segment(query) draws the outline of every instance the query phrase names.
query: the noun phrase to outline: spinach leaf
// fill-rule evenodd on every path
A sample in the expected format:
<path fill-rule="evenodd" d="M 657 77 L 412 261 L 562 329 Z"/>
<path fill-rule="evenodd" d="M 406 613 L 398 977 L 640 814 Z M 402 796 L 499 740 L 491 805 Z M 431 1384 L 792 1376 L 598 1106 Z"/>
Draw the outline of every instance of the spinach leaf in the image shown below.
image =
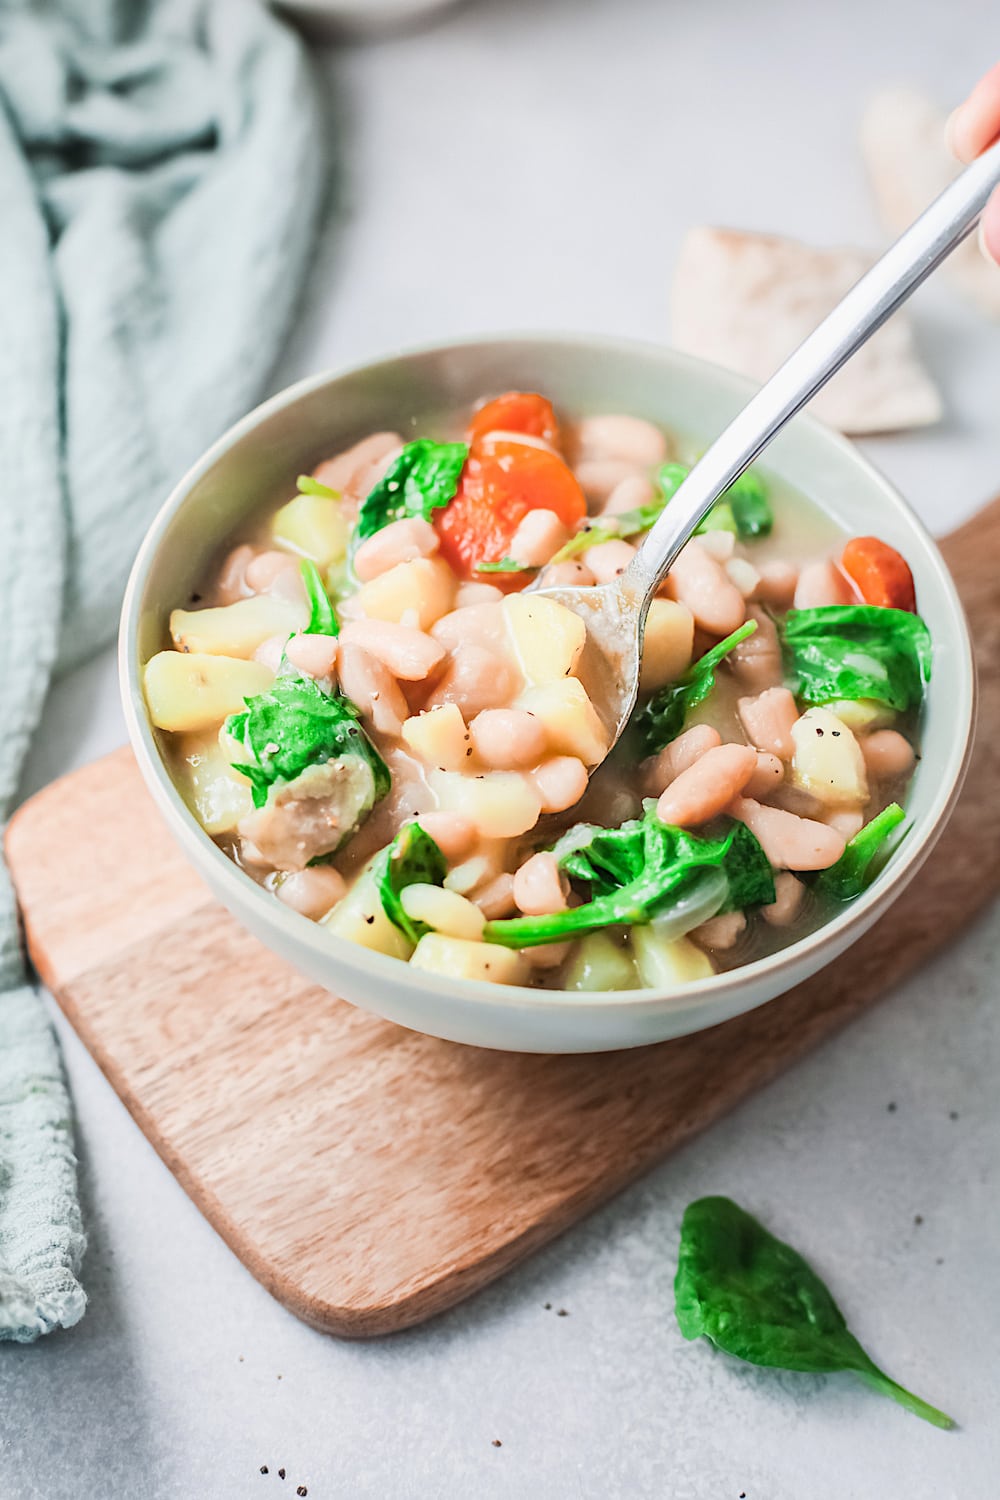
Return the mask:
<path fill-rule="evenodd" d="M 247 762 L 233 765 L 251 781 L 254 806 L 263 808 L 272 787 L 294 781 L 306 768 L 350 756 L 359 757 L 369 767 L 368 789 L 354 827 L 389 790 L 392 782 L 388 768 L 360 725 L 358 708 L 346 696 L 326 694 L 312 678 L 283 671 L 266 693 L 246 699 L 246 711 L 228 717 L 225 727 L 228 734 L 244 746 Z"/>
<path fill-rule="evenodd" d="M 438 443 L 429 439 L 419 439 L 406 444 L 387 472 L 362 502 L 354 535 L 354 546 L 391 522 L 406 517 L 419 517 L 429 521 L 436 509 L 446 506 L 455 495 L 460 474 L 468 454 L 468 445 L 462 442 Z"/>
<path fill-rule="evenodd" d="M 475 571 L 481 573 L 514 574 L 524 572 L 537 572 L 538 568 L 534 565 L 522 564 L 512 557 L 508 555 L 496 561 L 490 562 L 481 562 L 476 564 Z"/>
<path fill-rule="evenodd" d="M 305 630 L 309 633 L 326 635 L 334 637 L 339 636 L 339 623 L 318 569 L 312 559 L 305 559 L 300 566 L 310 606 L 310 618 Z"/>
<path fill-rule="evenodd" d="M 784 648 L 797 693 L 808 703 L 816 704 L 838 699 L 874 699 L 901 712 L 920 704 L 931 673 L 932 651 L 930 634 L 924 621 L 915 613 L 883 607 L 846 605 L 789 611 L 783 625 Z"/>
<path fill-rule="evenodd" d="M 702 702 L 711 692 L 715 683 L 715 669 L 731 649 L 754 633 L 757 628 L 757 622 L 751 619 L 716 645 L 690 666 L 679 679 L 654 693 L 632 722 L 640 736 L 644 754 L 654 754 L 677 737 L 683 728 L 687 712 Z"/>
<path fill-rule="evenodd" d="M 749 468 L 725 491 L 725 498 L 729 505 L 739 537 L 744 540 L 753 540 L 767 535 L 772 531 L 774 518 L 762 480 Z"/>
<path fill-rule="evenodd" d="M 299 475 L 296 482 L 297 488 L 300 493 L 331 500 L 338 500 L 342 497 L 339 492 L 324 484 L 309 475 Z"/>
<path fill-rule="evenodd" d="M 875 857 L 894 830 L 905 821 L 905 814 L 899 804 L 891 803 L 849 840 L 841 857 L 831 866 L 820 873 L 815 883 L 817 889 L 840 901 L 853 900 L 867 888 L 876 873 L 871 868 Z"/>
<path fill-rule="evenodd" d="M 550 565 L 569 560 L 581 554 L 590 548 L 611 540 L 618 539 L 628 534 L 620 529 L 617 519 L 613 525 L 609 517 L 608 523 L 595 524 L 587 523 L 568 540 L 550 559 Z"/>
<path fill-rule="evenodd" d="M 853 1335 L 828 1289 L 799 1253 L 770 1234 L 757 1220 L 726 1197 L 705 1197 L 689 1205 L 683 1217 L 675 1295 L 676 1316 L 682 1335 L 690 1341 L 704 1335 L 730 1355 L 760 1366 L 810 1372 L 854 1371 L 881 1393 L 938 1427 L 951 1428 L 952 1419 L 895 1383 L 876 1366 Z"/>
<path fill-rule="evenodd" d="M 485 940 L 519 948 L 560 940 L 611 925 L 644 925 L 669 911 L 672 904 L 691 895 L 693 887 L 707 871 L 721 868 L 730 883 L 729 896 L 719 909 L 731 909 L 728 904 L 735 896 L 744 904 L 767 904 L 774 899 L 773 875 L 762 850 L 750 852 L 757 839 L 741 824 L 733 824 L 720 838 L 706 838 L 663 823 L 655 816 L 655 803 L 650 803 L 642 819 L 630 820 L 614 830 L 583 824 L 570 829 L 556 844 L 553 851 L 561 868 L 571 877 L 591 886 L 591 899 L 578 907 L 540 917 L 524 917 L 487 922 L 484 931 Z"/>
<path fill-rule="evenodd" d="M 389 919 L 415 944 L 424 933 L 431 930 L 426 923 L 412 921 L 403 908 L 400 896 L 405 887 L 416 883 L 442 886 L 447 870 L 447 862 L 436 842 L 416 822 L 404 826 L 379 857 L 374 873 L 377 887 L 384 910 Z"/>

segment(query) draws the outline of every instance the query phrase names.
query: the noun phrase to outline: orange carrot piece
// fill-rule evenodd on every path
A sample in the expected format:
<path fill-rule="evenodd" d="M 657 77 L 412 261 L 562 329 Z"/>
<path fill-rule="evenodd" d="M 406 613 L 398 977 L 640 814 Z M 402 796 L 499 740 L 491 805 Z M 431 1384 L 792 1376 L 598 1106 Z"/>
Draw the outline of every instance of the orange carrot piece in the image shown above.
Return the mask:
<path fill-rule="evenodd" d="M 855 537 L 846 544 L 841 560 L 841 566 L 857 587 L 865 604 L 916 612 L 916 599 L 913 575 L 905 559 L 891 546 L 875 537 Z"/>

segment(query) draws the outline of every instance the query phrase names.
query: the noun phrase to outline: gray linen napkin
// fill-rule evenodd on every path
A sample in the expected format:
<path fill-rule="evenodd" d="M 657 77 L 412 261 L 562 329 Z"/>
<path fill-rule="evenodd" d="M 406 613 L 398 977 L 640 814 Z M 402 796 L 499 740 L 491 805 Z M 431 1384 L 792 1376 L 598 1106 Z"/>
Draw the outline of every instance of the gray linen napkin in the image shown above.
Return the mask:
<path fill-rule="evenodd" d="M 127 573 L 144 528 L 175 480 L 209 442 L 260 398 L 289 324 L 313 244 L 325 174 L 318 94 L 299 41 L 256 0 L 6 0 L 0 12 L 0 711 L 0 823 L 8 816 L 50 679 L 112 638 Z M 9 882 L 0 868 L 0 1339 L 29 1340 L 80 1318 L 86 1300 L 77 1278 L 84 1242 L 77 1196 L 70 1108 L 55 1041 L 39 999 L 26 982 Z"/>

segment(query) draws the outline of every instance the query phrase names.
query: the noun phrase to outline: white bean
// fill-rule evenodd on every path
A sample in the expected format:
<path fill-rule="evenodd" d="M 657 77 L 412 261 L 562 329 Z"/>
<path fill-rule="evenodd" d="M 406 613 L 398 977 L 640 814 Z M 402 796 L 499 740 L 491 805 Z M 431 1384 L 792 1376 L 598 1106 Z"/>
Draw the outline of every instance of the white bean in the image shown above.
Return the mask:
<path fill-rule="evenodd" d="M 800 716 L 793 694 L 789 689 L 782 687 L 770 687 L 758 695 L 738 699 L 738 713 L 748 738 L 759 750 L 775 755 L 783 761 L 791 761 L 796 745 L 791 731 Z"/>
<path fill-rule="evenodd" d="M 456 703 L 467 721 L 486 709 L 506 707 L 517 694 L 522 679 L 515 666 L 505 654 L 471 643 L 455 649 L 424 705 L 427 709 L 446 703 Z"/>
<path fill-rule="evenodd" d="M 746 796 L 758 800 L 773 793 L 782 782 L 785 774 L 785 764 L 773 753 L 757 751 L 757 767 L 744 789 Z"/>
<path fill-rule="evenodd" d="M 513 770 L 537 766 L 545 754 L 547 739 L 542 721 L 535 715 L 525 710 L 512 708 L 486 709 L 470 721 L 469 730 L 475 752 L 484 764 L 495 769 Z"/>
<path fill-rule="evenodd" d="M 724 636 L 737 629 L 745 620 L 746 610 L 744 598 L 729 580 L 720 564 L 703 549 L 697 540 L 693 540 L 682 549 L 672 567 L 667 581 L 675 598 L 689 608 L 698 626 L 713 635 Z"/>
<path fill-rule="evenodd" d="M 582 761 L 573 756 L 556 756 L 540 765 L 531 774 L 531 779 L 540 798 L 542 813 L 554 813 L 563 811 L 572 806 L 583 796 L 588 784 L 588 772 Z"/>
<path fill-rule="evenodd" d="M 661 795 L 657 805 L 657 816 L 664 823 L 684 827 L 698 826 L 722 812 L 744 787 L 757 768 L 756 752 L 747 745 L 725 744 L 708 750 L 674 780 Z"/>
<path fill-rule="evenodd" d="M 755 596 L 758 600 L 783 608 L 790 606 L 794 596 L 799 574 L 796 566 L 786 561 L 777 560 L 770 562 L 764 562 L 758 567 L 759 578 Z"/>
<path fill-rule="evenodd" d="M 603 508 L 612 493 L 625 479 L 635 476 L 638 471 L 632 462 L 616 458 L 596 459 L 581 459 L 575 466 L 575 475 L 588 500 L 594 505 Z"/>
<path fill-rule="evenodd" d="M 830 827 L 834 829 L 844 837 L 845 841 L 851 839 L 864 826 L 864 815 L 860 810 L 852 808 L 838 808 L 827 814 L 823 820 Z"/>
<path fill-rule="evenodd" d="M 420 826 L 436 843 L 444 856 L 450 863 L 465 858 L 474 846 L 477 836 L 474 824 L 466 817 L 460 814 L 442 810 L 433 810 L 420 814 L 416 821 Z"/>
<path fill-rule="evenodd" d="M 285 652 L 286 639 L 284 635 L 275 635 L 268 638 L 259 645 L 254 652 L 253 660 L 260 663 L 276 674 Z"/>
<path fill-rule="evenodd" d="M 636 554 L 636 548 L 624 540 L 615 539 L 600 543 L 588 549 L 583 555 L 583 561 L 593 574 L 597 584 L 610 583 L 624 572 Z"/>
<path fill-rule="evenodd" d="M 643 475 L 631 474 L 620 480 L 609 495 L 602 511 L 602 515 L 613 516 L 636 510 L 651 503 L 656 495 L 655 485 Z"/>
<path fill-rule="evenodd" d="M 517 909 L 513 894 L 513 876 L 507 872 L 502 872 L 474 893 L 474 898 L 477 905 L 488 920 L 496 920 L 512 915 Z"/>
<path fill-rule="evenodd" d="M 776 868 L 803 871 L 824 869 L 835 863 L 843 852 L 846 841 L 837 831 L 820 822 L 774 807 L 765 806 L 749 798 L 736 797 L 729 810 L 731 815 L 746 824 L 758 840 L 771 864 Z"/>
<path fill-rule="evenodd" d="M 732 911 L 712 918 L 693 929 L 689 935 L 704 947 L 716 951 L 724 951 L 733 948 L 748 924 L 743 911 Z"/>
<path fill-rule="evenodd" d="M 759 582 L 759 574 L 756 569 L 747 559 L 740 557 L 732 557 L 725 563 L 725 570 L 730 582 L 735 586 L 745 599 L 753 597 Z"/>
<path fill-rule="evenodd" d="M 444 646 L 423 631 L 404 625 L 382 620 L 367 619 L 347 623 L 342 630 L 340 640 L 344 647 L 357 646 L 385 665 L 395 678 L 407 681 L 424 681 L 444 661 L 446 654 Z"/>
<path fill-rule="evenodd" d="M 215 584 L 215 602 L 221 605 L 229 604 L 247 596 L 251 591 L 246 582 L 246 569 L 255 556 L 254 549 L 246 543 L 236 547 L 228 553 L 221 566 Z"/>
<path fill-rule="evenodd" d="M 781 648 L 774 622 L 759 606 L 752 606 L 747 615 L 756 621 L 757 628 L 755 632 L 736 646 L 728 657 L 732 670 L 741 682 L 756 692 L 780 684 L 783 676 L 783 665 Z"/>
<path fill-rule="evenodd" d="M 794 608 L 807 609 L 846 604 L 854 602 L 853 592 L 844 574 L 829 560 L 807 563 L 800 572 L 794 593 Z"/>
<path fill-rule="evenodd" d="M 354 489 L 356 481 L 364 477 L 373 466 L 401 447 L 403 441 L 398 433 L 378 432 L 368 436 L 337 456 L 322 463 L 313 471 L 313 478 L 340 493 Z"/>
<path fill-rule="evenodd" d="M 594 585 L 596 580 L 590 569 L 578 560 L 567 560 L 547 566 L 540 576 L 540 588 L 558 587 L 581 587 Z"/>
<path fill-rule="evenodd" d="M 339 658 L 340 680 L 345 695 L 355 703 L 377 731 L 395 737 L 399 736 L 403 722 L 409 715 L 409 708 L 397 681 L 385 665 L 359 646 L 344 642 L 342 637 Z"/>
<path fill-rule="evenodd" d="M 701 534 L 698 539 L 699 546 L 717 561 L 724 564 L 734 557 L 735 537 L 732 532 L 724 530 L 715 530 Z"/>
<path fill-rule="evenodd" d="M 304 587 L 300 570 L 300 561 L 286 553 L 273 549 L 256 554 L 245 567 L 245 583 L 255 593 L 265 592 L 295 601 L 300 600 L 304 595 Z"/>
<path fill-rule="evenodd" d="M 785 871 L 775 875 L 775 902 L 761 908 L 761 914 L 769 924 L 779 927 L 786 927 L 795 921 L 799 914 L 805 893 L 804 885 L 791 872 Z"/>
<path fill-rule="evenodd" d="M 494 585 L 473 581 L 460 584 L 455 596 L 453 613 L 459 609 L 474 608 L 481 605 L 500 603 L 504 596 L 502 591 Z"/>
<path fill-rule="evenodd" d="M 289 639 L 284 649 L 289 662 L 300 671 L 314 678 L 332 677 L 336 665 L 338 650 L 337 638 L 325 635 L 307 632 L 294 635 Z"/>
<path fill-rule="evenodd" d="M 667 456 L 667 441 L 661 430 L 649 421 L 630 415 L 613 413 L 596 415 L 581 419 L 576 425 L 573 435 L 578 453 L 589 458 L 611 458 L 625 460 L 637 467 L 647 467 L 663 463 Z"/>
<path fill-rule="evenodd" d="M 541 567 L 548 563 L 553 556 L 569 539 L 569 530 L 559 516 L 553 511 L 541 507 L 528 511 L 518 525 L 510 542 L 509 551 L 510 556 L 525 567 Z"/>
<path fill-rule="evenodd" d="M 538 916 L 565 910 L 567 891 L 556 858 L 550 851 L 533 854 L 514 874 L 512 892 L 516 905 L 524 915 Z"/>
<path fill-rule="evenodd" d="M 354 568 L 359 580 L 369 581 L 399 564 L 420 557 L 430 557 L 438 551 L 439 541 L 432 525 L 421 517 L 409 517 L 392 522 L 361 543 L 354 557 Z"/>
<path fill-rule="evenodd" d="M 718 730 L 708 725 L 694 725 L 686 730 L 654 756 L 646 760 L 640 769 L 643 787 L 648 795 L 659 796 L 682 772 L 688 769 L 706 752 L 721 745 L 722 741 Z"/>
<path fill-rule="evenodd" d="M 346 882 L 337 870 L 327 865 L 320 865 L 287 874 L 277 887 L 276 892 L 282 902 L 304 916 L 314 920 L 322 918 L 346 894 Z"/>
<path fill-rule="evenodd" d="M 879 729 L 861 738 L 860 743 L 867 770 L 874 779 L 886 779 L 906 775 L 912 770 L 916 758 L 913 748 L 903 735 L 892 729 Z"/>

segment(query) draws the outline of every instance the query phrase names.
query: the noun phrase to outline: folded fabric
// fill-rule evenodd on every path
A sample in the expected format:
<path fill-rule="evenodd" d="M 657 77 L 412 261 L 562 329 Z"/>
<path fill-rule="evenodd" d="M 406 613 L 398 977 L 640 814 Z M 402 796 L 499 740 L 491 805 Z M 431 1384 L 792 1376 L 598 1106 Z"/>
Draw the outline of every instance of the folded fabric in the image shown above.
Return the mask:
<path fill-rule="evenodd" d="M 325 175 L 324 134 L 318 91 L 300 42 L 257 0 L 171 0 L 122 6 L 117 0 L 8 0 L 0 19 L 0 221 L 3 237 L 0 314 L 0 699 L 0 823 L 10 810 L 52 673 L 78 663 L 113 636 L 123 586 L 141 534 L 169 489 L 204 447 L 260 398 L 289 326 L 313 245 Z M 25 983 L 10 887 L 0 871 L 0 1337 L 24 1341 L 80 1318 L 85 1299 L 77 1278 L 84 1244 L 77 1195 L 70 1108 L 54 1039 L 41 1001 Z"/>

